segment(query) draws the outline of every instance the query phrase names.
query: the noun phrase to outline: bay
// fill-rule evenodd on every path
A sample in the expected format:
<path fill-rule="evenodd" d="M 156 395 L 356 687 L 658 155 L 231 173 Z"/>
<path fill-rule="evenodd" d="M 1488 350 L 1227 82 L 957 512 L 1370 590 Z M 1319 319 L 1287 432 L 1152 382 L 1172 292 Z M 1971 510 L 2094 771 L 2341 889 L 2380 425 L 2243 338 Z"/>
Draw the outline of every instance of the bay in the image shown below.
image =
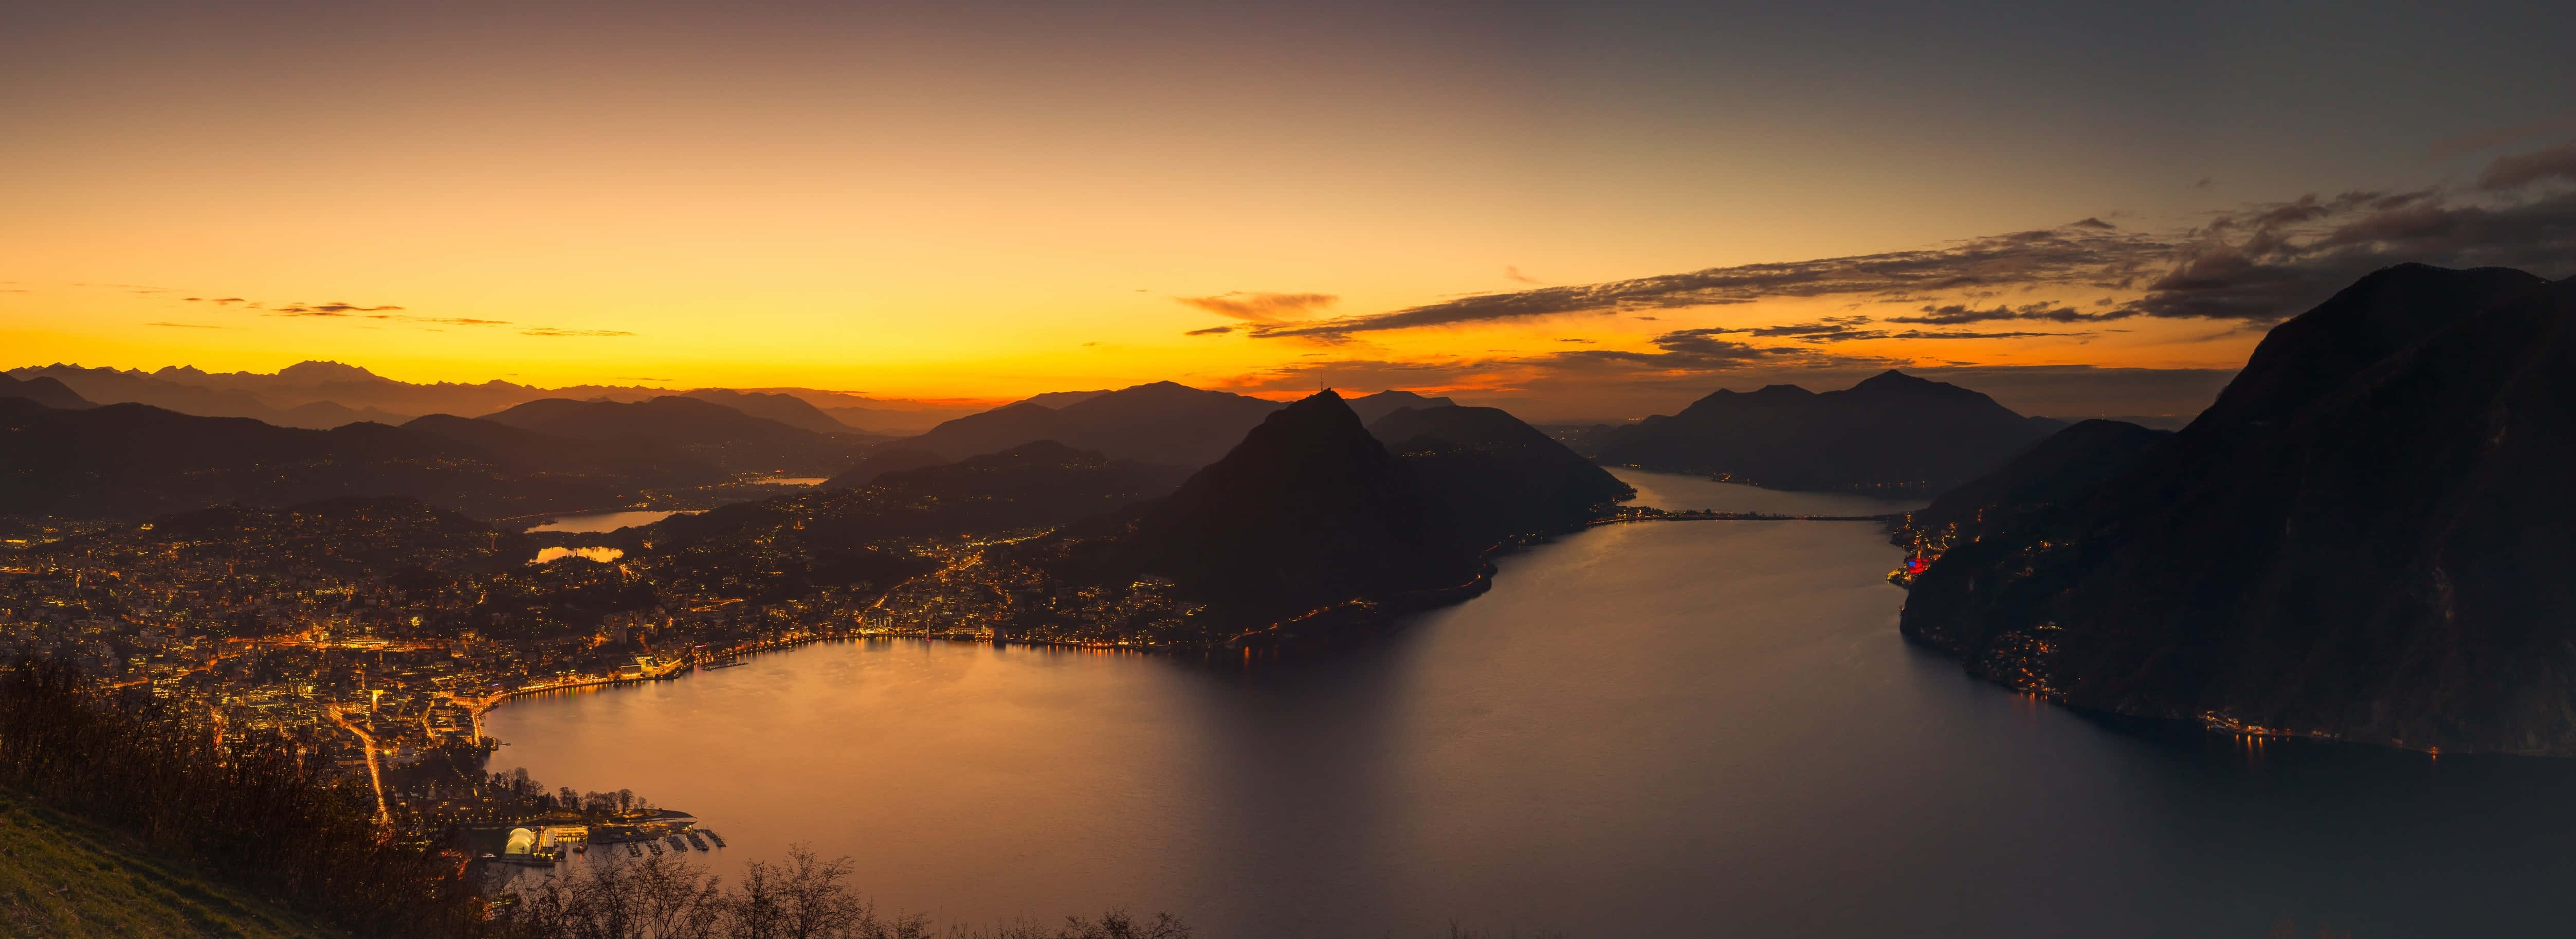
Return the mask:
<path fill-rule="evenodd" d="M 798 842 L 853 859 L 861 889 L 882 905 L 967 923 L 1094 913 L 1108 905 L 1181 914 L 1205 937 L 1434 936 L 1450 927 L 1585 936 L 2265 936 L 2283 921 L 2374 938 L 2553 931 L 2571 915 L 2576 776 L 2566 761 L 2464 758 L 2315 744 L 2263 744 L 2092 719 L 1967 677 L 1954 661 L 1906 645 L 1894 629 L 1904 594 L 1882 578 L 1901 558 L 1877 523 L 1688 520 L 1604 526 L 1504 557 L 1492 592 L 1420 619 L 1381 643 L 1324 661 L 1241 669 L 1129 654 L 900 640 L 817 644 L 669 682 L 518 700 L 489 715 L 499 766 L 523 765 L 547 785 L 634 790 L 724 833 L 732 848 L 697 856 L 727 874 Z M 1853 496 L 1781 492 L 1621 470 L 1658 507 L 1871 515 L 1908 506 Z"/>

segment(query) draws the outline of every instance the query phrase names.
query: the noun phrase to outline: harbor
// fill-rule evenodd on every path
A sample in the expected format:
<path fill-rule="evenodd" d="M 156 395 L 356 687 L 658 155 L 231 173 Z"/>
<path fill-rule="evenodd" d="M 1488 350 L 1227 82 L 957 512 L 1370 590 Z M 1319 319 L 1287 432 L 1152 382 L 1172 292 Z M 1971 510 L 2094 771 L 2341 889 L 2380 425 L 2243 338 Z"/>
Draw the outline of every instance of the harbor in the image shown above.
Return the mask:
<path fill-rule="evenodd" d="M 670 810 L 650 810 L 598 824 L 538 824 L 470 829 L 460 836 L 479 849 L 472 855 L 485 863 L 548 868 L 588 854 L 593 846 L 600 846 L 603 860 L 622 853 L 629 858 L 714 851 L 726 847 L 724 839 L 712 830 L 700 828 L 694 815 Z"/>

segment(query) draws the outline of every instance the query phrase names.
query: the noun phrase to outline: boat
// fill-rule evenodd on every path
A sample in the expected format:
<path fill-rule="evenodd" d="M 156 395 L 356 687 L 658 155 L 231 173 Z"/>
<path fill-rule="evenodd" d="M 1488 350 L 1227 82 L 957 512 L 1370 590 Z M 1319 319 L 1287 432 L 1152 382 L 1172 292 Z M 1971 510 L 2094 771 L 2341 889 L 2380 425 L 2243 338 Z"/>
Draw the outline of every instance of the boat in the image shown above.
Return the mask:
<path fill-rule="evenodd" d="M 711 830 L 707 830 L 702 832 L 717 848 L 722 848 L 726 847 L 724 840 L 716 833 Z"/>
<path fill-rule="evenodd" d="M 736 659 L 723 660 L 725 661 L 709 663 L 702 666 L 702 668 L 709 669 L 717 669 L 735 667 L 748 664 L 749 663 Z"/>
<path fill-rule="evenodd" d="M 658 841 L 648 841 L 643 843 L 646 848 L 655 856 L 659 856 L 663 854 L 664 850 Z"/>
<path fill-rule="evenodd" d="M 688 850 L 687 846 L 680 836 L 676 835 L 672 835 L 665 837 L 672 849 L 677 852 L 684 852 Z"/>
<path fill-rule="evenodd" d="M 631 842 L 626 845 L 630 857 L 641 857 L 643 853 L 641 849 L 637 844 Z"/>
<path fill-rule="evenodd" d="M 709 846 L 697 832 L 686 832 L 685 836 L 693 848 L 700 851 L 710 850 Z"/>

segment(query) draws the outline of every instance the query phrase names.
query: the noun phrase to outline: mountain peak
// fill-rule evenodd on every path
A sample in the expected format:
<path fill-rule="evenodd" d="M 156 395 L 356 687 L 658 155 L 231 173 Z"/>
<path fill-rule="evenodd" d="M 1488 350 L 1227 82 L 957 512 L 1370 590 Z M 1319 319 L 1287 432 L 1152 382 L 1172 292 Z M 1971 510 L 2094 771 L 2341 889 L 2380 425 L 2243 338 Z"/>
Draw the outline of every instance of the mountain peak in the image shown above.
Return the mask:
<path fill-rule="evenodd" d="M 1891 368 L 1858 383 L 1854 386 L 1854 390 L 1865 389 L 1920 388 L 1946 384 L 1904 373 L 1899 370 Z"/>
<path fill-rule="evenodd" d="M 1146 569 L 1171 576 L 1206 598 L 1263 618 L 1337 603 L 1354 597 L 1455 584 L 1473 574 L 1475 557 L 1462 549 L 1452 523 L 1334 390 L 1326 389 L 1270 414 L 1222 459 L 1200 471 L 1138 523 L 1135 546 Z"/>
<path fill-rule="evenodd" d="M 365 368 L 327 360 L 305 360 L 280 370 L 276 375 L 282 379 L 318 382 L 374 380 L 381 378 Z"/>

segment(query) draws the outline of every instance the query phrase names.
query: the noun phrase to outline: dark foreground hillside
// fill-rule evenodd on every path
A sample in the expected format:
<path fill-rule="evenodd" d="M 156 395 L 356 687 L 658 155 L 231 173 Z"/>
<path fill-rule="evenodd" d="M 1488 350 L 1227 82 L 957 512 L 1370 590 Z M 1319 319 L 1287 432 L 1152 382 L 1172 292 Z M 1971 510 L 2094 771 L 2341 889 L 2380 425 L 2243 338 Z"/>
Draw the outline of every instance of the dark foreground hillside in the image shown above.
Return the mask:
<path fill-rule="evenodd" d="M 280 909 L 252 895 L 211 882 L 184 865 L 159 858 L 122 837 L 32 803 L 20 794 L 0 789 L 0 935 L 48 939 L 109 939 L 216 936 L 250 939 L 334 939 L 350 935 Z"/>
<path fill-rule="evenodd" d="M 2097 486 L 1992 508 L 1916 580 L 1901 623 L 1907 637 L 1960 654 L 1973 672 L 2075 705 L 2127 714 L 2198 721 L 2221 729 L 2324 737 L 2429 749 L 2576 755 L 2576 562 L 2576 327 L 2576 281 L 2552 283 L 2509 269 L 2449 270 L 2411 265 L 2379 271 L 2271 332 L 2216 404 L 2180 433 L 2150 445 Z"/>

